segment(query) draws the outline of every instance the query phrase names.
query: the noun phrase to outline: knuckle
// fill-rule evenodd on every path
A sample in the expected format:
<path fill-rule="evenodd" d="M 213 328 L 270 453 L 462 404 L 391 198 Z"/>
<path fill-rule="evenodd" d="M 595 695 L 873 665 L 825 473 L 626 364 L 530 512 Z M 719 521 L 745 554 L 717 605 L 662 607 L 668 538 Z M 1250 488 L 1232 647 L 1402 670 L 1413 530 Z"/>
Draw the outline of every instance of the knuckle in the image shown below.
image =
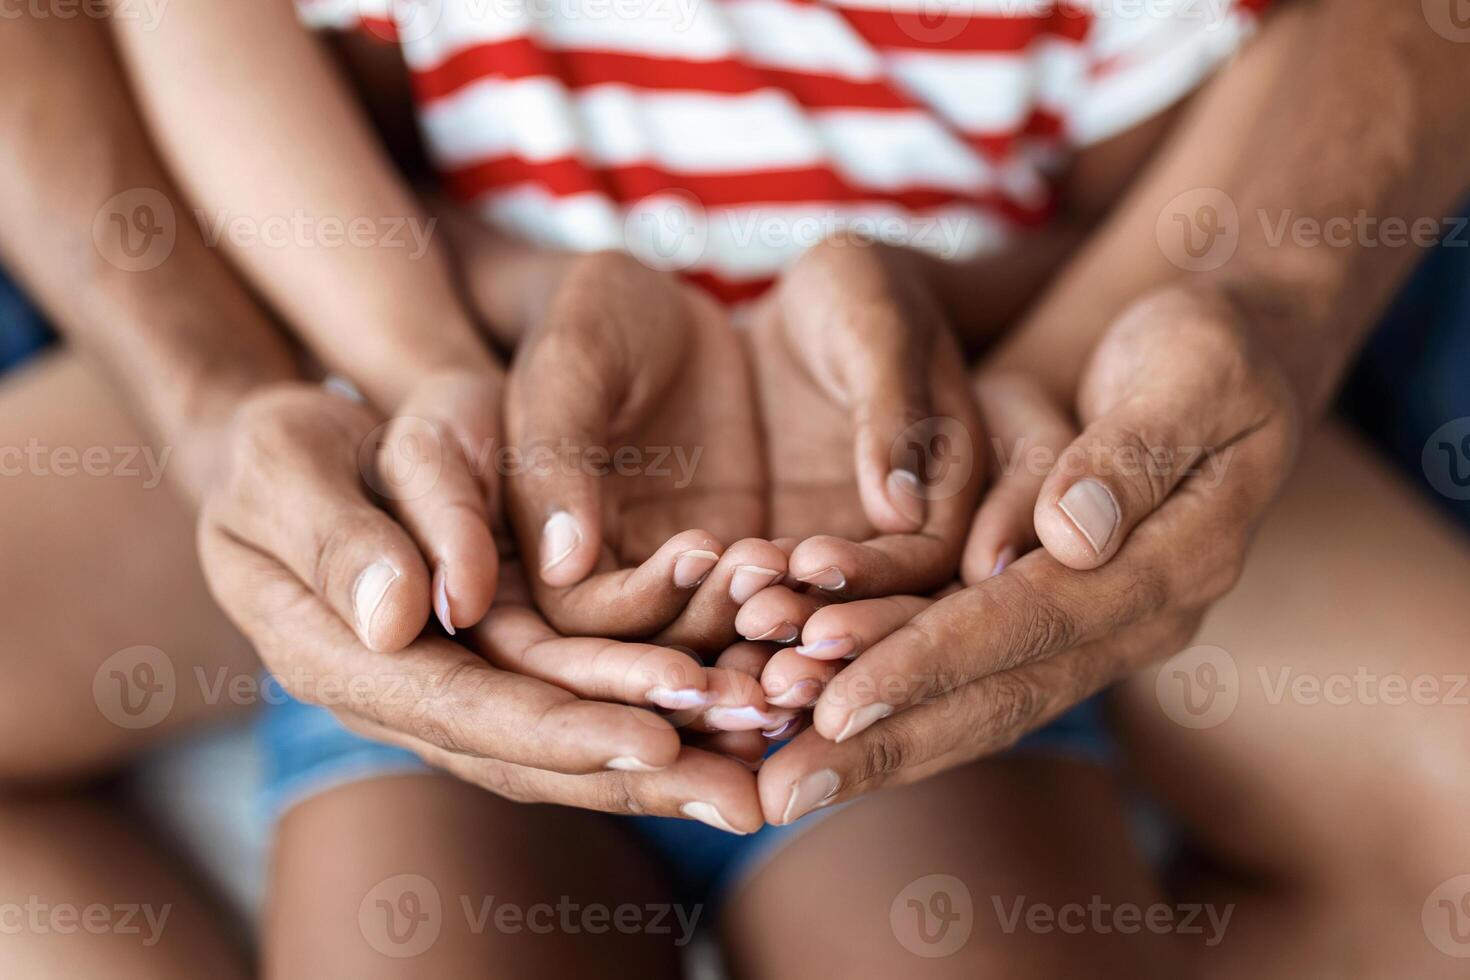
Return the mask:
<path fill-rule="evenodd" d="M 880 778 L 896 772 L 905 767 L 910 748 L 905 741 L 905 726 L 892 724 L 891 717 L 864 732 L 863 745 L 863 771 L 865 779 Z"/>
<path fill-rule="evenodd" d="M 986 738 L 997 746 L 1013 744 L 1032 727 L 1043 706 L 1043 700 L 1032 683 L 1014 672 L 1000 672 L 990 679 L 990 704 L 983 725 Z"/>
<path fill-rule="evenodd" d="M 420 692 L 413 696 L 406 723 L 409 730 L 420 739 L 455 753 L 470 753 L 471 742 L 464 724 L 465 719 L 480 717 L 481 708 L 490 697 L 488 672 L 467 661 L 461 661 L 447 667 Z"/>
<path fill-rule="evenodd" d="M 599 808 L 610 813 L 642 815 L 648 811 L 642 800 L 633 789 L 627 776 L 620 773 L 610 773 L 604 781 L 599 798 Z"/>

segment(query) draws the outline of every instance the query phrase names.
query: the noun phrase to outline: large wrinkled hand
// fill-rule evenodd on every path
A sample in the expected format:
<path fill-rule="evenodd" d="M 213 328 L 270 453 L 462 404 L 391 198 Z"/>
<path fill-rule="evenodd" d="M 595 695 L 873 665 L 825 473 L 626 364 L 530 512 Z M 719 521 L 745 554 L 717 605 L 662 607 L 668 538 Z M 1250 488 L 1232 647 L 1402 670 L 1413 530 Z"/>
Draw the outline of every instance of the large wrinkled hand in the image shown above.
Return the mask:
<path fill-rule="evenodd" d="M 1039 448 L 1062 448 L 1055 464 L 1035 470 L 1025 462 L 1001 477 L 976 519 L 966 566 L 974 584 L 936 601 L 914 597 L 826 606 L 806 621 L 802 638 L 807 650 L 839 637 L 858 657 L 827 676 L 810 729 L 764 766 L 759 778 L 763 812 L 775 824 L 886 784 L 909 782 L 1003 748 L 1111 682 L 1177 651 L 1192 635 L 1205 609 L 1236 582 L 1252 529 L 1287 477 L 1299 444 L 1300 410 L 1282 371 L 1263 353 L 1234 307 L 1208 294 L 1173 290 L 1149 297 L 1119 317 L 1096 349 L 1079 390 L 1078 409 L 1085 429 L 1073 440 L 1060 413 L 1021 390 L 1008 413 L 989 403 L 988 422 L 999 435 L 1023 442 L 1020 419 L 1036 419 Z M 993 575 L 999 553 L 1028 547 L 1027 516 L 1046 549 L 1033 551 Z"/>

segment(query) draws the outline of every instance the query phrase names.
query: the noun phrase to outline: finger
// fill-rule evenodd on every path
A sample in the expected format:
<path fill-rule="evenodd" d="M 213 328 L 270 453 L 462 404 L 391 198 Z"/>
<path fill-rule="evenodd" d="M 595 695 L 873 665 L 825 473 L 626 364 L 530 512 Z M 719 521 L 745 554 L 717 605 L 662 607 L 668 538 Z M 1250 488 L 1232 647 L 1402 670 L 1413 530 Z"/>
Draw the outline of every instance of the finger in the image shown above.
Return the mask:
<path fill-rule="evenodd" d="M 657 769 L 672 764 L 679 751 L 678 733 L 663 718 L 639 708 L 583 700 L 542 681 L 495 669 L 466 649 L 448 640 L 425 638 L 391 655 L 365 649 L 332 611 L 273 560 L 211 527 L 201 533 L 201 551 L 212 591 L 231 616 L 254 641 L 263 659 L 290 694 L 309 703 L 322 704 L 462 756 L 480 756 L 565 772 L 594 772 L 608 767 Z"/>
<path fill-rule="evenodd" d="M 501 604 L 473 632 L 476 646 L 493 666 L 559 686 L 581 698 L 614 701 L 675 711 L 702 709 L 715 702 L 708 688 L 707 671 L 695 658 L 684 652 L 660 646 L 594 638 L 564 637 L 556 633 L 537 612 L 527 607 Z"/>
<path fill-rule="evenodd" d="M 1242 452 L 1218 489 L 1189 483 L 1134 532 L 1120 556 L 1100 568 L 1083 572 L 1067 568 L 1043 550 L 1031 552 L 1001 574 L 941 599 L 862 654 L 829 683 L 815 709 L 814 725 L 824 736 L 850 738 L 874 722 L 904 708 L 976 680 L 1099 639 L 1163 610 L 1186 611 L 1202 608 L 1232 588 L 1242 565 L 1252 519 L 1264 508 L 1280 478 L 1280 462 L 1267 452 Z"/>
<path fill-rule="evenodd" d="M 698 820 L 730 833 L 745 834 L 758 830 L 763 823 L 752 771 L 741 761 L 691 747 L 683 747 L 673 763 L 655 772 L 617 771 L 583 775 L 568 774 L 454 754 L 432 744 L 384 728 L 356 722 L 353 727 L 362 734 L 412 750 L 432 766 L 515 801 L 553 803 L 615 814 L 663 816 Z"/>
<path fill-rule="evenodd" d="M 809 659 L 824 661 L 849 660 L 903 626 L 933 604 L 933 600 L 917 596 L 891 596 L 828 606 L 816 611 L 803 627 L 802 644 L 794 648 L 795 653 Z"/>
<path fill-rule="evenodd" d="M 735 631 L 747 640 L 781 644 L 794 642 L 799 638 L 801 627 L 815 610 L 830 601 L 827 597 L 809 592 L 803 593 L 796 592 L 782 585 L 776 585 L 761 591 L 741 606 L 735 618 Z"/>
<path fill-rule="evenodd" d="M 274 558 L 324 600 L 370 649 L 383 652 L 404 648 L 424 629 L 430 611 L 430 575 L 410 534 L 369 501 L 359 466 L 358 447 L 364 445 L 377 420 L 365 406 L 314 391 L 285 390 L 255 399 L 242 411 L 227 492 L 206 508 L 202 522 Z"/>
<path fill-rule="evenodd" d="M 1005 566 L 1038 545 L 1034 522 L 1035 507 L 1050 466 L 1078 434 L 1062 408 L 1051 401 L 1040 384 L 1021 374 L 990 374 L 979 378 L 973 386 L 993 452 L 989 470 L 993 481 L 983 495 L 969 531 L 961 566 L 963 582 L 973 585 L 1003 570 Z"/>
<path fill-rule="evenodd" d="M 800 654 L 793 648 L 783 648 L 770 657 L 761 676 L 762 689 L 770 706 L 800 709 L 809 708 L 816 702 L 826 684 L 844 665 L 842 660 L 828 661 L 818 660 Z"/>
<path fill-rule="evenodd" d="M 736 760 L 752 771 L 758 770 L 773 742 L 760 732 L 752 730 L 740 732 L 722 732 L 686 735 L 686 744 L 705 751 L 721 754 Z"/>
<path fill-rule="evenodd" d="M 679 616 L 718 563 L 725 548 L 709 533 L 699 529 L 682 532 L 669 539 L 658 551 L 636 568 L 619 569 L 611 555 L 605 555 L 600 571 L 570 587 L 557 589 L 535 580 L 531 584 L 538 608 L 558 631 L 565 634 L 594 635 L 618 638 L 645 637 L 658 633 Z"/>
<path fill-rule="evenodd" d="M 722 650 L 738 639 L 733 623 L 741 606 L 761 591 L 781 581 L 786 574 L 787 554 L 769 541 L 747 537 L 730 546 L 675 619 L 654 637 L 656 642 L 704 651 Z"/>
<path fill-rule="evenodd" d="M 579 344 L 582 332 L 571 325 L 554 324 L 535 336 L 519 350 L 509 376 L 506 408 L 508 441 L 517 452 L 518 466 L 506 482 L 508 509 L 527 570 L 548 586 L 565 588 L 581 581 L 594 570 L 601 556 L 603 540 L 600 475 L 587 462 L 587 451 L 608 446 L 608 420 L 613 416 L 618 395 L 606 374 Z"/>
<path fill-rule="evenodd" d="M 979 453 L 982 429 L 978 411 L 968 387 L 958 351 L 947 337 L 936 339 L 937 355 L 925 374 L 931 389 L 933 415 L 911 424 L 895 436 L 889 450 L 890 464 L 919 475 L 911 489 L 925 500 L 924 518 L 919 526 L 898 534 L 883 533 L 860 543 L 833 536 L 817 536 L 801 543 L 792 554 L 789 566 L 791 578 L 847 599 L 930 592 L 954 578 L 979 497 L 983 467 Z"/>
<path fill-rule="evenodd" d="M 912 783 L 959 764 L 1003 750 L 1103 687 L 1110 677 L 1097 666 L 1112 661 L 1091 648 L 1080 648 L 1042 662 L 989 677 L 875 724 L 857 736 L 839 743 L 822 737 L 816 729 L 804 732 L 765 762 L 757 779 L 765 820 L 776 825 L 788 824 L 817 809 L 845 802 L 879 787 Z"/>
<path fill-rule="evenodd" d="M 497 377 L 449 377 L 406 402 L 384 430 L 376 451 L 375 480 L 369 481 L 391 511 L 415 537 L 433 569 L 433 606 L 439 620 L 449 634 L 479 621 L 489 609 L 497 583 L 498 561 L 493 535 L 498 479 L 491 458 L 495 451 L 501 385 Z"/>
<path fill-rule="evenodd" d="M 693 731 L 750 731 L 771 732 L 780 731 L 796 713 L 788 709 L 772 708 L 767 705 L 757 676 L 745 670 L 717 666 L 708 669 L 709 693 L 715 703 L 690 721 L 689 728 Z"/>

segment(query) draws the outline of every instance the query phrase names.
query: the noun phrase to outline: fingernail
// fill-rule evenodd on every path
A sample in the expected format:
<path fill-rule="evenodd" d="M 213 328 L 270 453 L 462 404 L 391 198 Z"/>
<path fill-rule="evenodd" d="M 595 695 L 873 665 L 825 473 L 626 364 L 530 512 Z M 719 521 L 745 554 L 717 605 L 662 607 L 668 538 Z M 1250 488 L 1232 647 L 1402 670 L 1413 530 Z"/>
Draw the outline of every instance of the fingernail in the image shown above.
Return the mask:
<path fill-rule="evenodd" d="M 790 643 L 799 638 L 800 630 L 793 624 L 786 622 L 782 622 L 757 636 L 747 636 L 746 639 L 752 641 L 764 641 L 778 643 Z"/>
<path fill-rule="evenodd" d="M 1007 545 L 999 554 L 996 562 L 990 574 L 990 578 L 999 575 L 1016 557 L 1016 550 L 1014 546 Z"/>
<path fill-rule="evenodd" d="M 740 565 L 736 570 L 731 580 L 729 591 L 730 598 L 737 604 L 742 604 L 763 589 L 774 583 L 781 573 L 777 570 L 754 565 Z"/>
<path fill-rule="evenodd" d="M 690 688 L 675 689 L 659 686 L 646 691 L 646 698 L 655 705 L 668 710 L 675 711 L 704 707 L 709 701 L 711 696 L 706 691 Z"/>
<path fill-rule="evenodd" d="M 541 546 L 542 559 L 541 570 L 549 570 L 567 558 L 581 542 L 581 533 L 576 519 L 566 511 L 557 511 L 550 516 L 544 525 Z"/>
<path fill-rule="evenodd" d="M 1084 479 L 1073 484 L 1059 500 L 1058 505 L 1084 536 L 1095 552 L 1100 554 L 1115 531 L 1119 517 L 1118 508 L 1110 492 L 1098 480 Z"/>
<path fill-rule="evenodd" d="M 726 832 L 743 836 L 746 832 L 738 830 L 731 825 L 714 805 L 701 801 L 692 801 L 682 805 L 679 810 L 684 815 Z"/>
<path fill-rule="evenodd" d="M 836 796 L 840 785 L 839 779 L 835 771 L 830 769 L 824 769 L 810 773 L 793 785 L 781 822 L 787 824 L 828 803 Z"/>
<path fill-rule="evenodd" d="M 776 695 L 767 697 L 768 704 L 778 707 L 798 709 L 808 707 L 815 702 L 821 693 L 822 687 L 821 683 L 812 679 L 803 679 L 788 689 Z"/>
<path fill-rule="evenodd" d="M 845 657 L 855 648 L 855 641 L 851 636 L 832 639 L 827 639 L 809 644 L 799 645 L 794 648 L 795 652 L 803 656 L 821 660 L 833 660 Z"/>
<path fill-rule="evenodd" d="M 372 640 L 371 628 L 373 618 L 388 590 L 400 575 L 397 569 L 387 562 L 381 561 L 368 566 L 357 578 L 353 590 L 354 609 L 362 635 Z"/>
<path fill-rule="evenodd" d="M 797 578 L 802 582 L 827 591 L 840 591 L 846 588 L 847 581 L 842 571 L 835 566 L 830 566 L 808 576 Z"/>
<path fill-rule="evenodd" d="M 915 473 L 905 470 L 895 470 L 889 473 L 886 483 L 886 490 L 891 503 L 902 515 L 916 525 L 923 525 L 926 509 L 921 481 Z"/>
<path fill-rule="evenodd" d="M 836 742 L 840 743 L 862 732 L 880 719 L 890 716 L 894 711 L 894 707 L 884 702 L 876 702 L 857 709 L 850 714 L 848 721 L 836 738 Z"/>
<path fill-rule="evenodd" d="M 674 585 L 679 588 L 689 589 L 699 585 L 718 561 L 718 556 L 713 552 L 705 550 L 692 550 L 680 554 L 676 559 L 673 574 Z"/>
<path fill-rule="evenodd" d="M 610 759 L 605 766 L 610 770 L 637 772 L 654 772 L 664 768 L 651 765 L 633 756 L 621 756 Z"/>
<path fill-rule="evenodd" d="M 784 713 L 772 714 L 751 706 L 741 706 L 735 707 L 718 705 L 708 709 L 704 716 L 705 722 L 711 727 L 727 731 L 745 731 L 775 728 L 788 716 Z"/>
<path fill-rule="evenodd" d="M 781 738 L 793 729 L 799 723 L 797 717 L 793 716 L 782 723 L 778 726 L 768 729 L 763 730 L 762 734 L 765 738 L 775 740 Z"/>
<path fill-rule="evenodd" d="M 447 576 L 444 568 L 441 564 L 435 571 L 433 586 L 433 603 L 436 615 L 443 627 L 450 636 L 455 635 L 455 629 L 451 622 L 449 600 L 447 590 Z"/>

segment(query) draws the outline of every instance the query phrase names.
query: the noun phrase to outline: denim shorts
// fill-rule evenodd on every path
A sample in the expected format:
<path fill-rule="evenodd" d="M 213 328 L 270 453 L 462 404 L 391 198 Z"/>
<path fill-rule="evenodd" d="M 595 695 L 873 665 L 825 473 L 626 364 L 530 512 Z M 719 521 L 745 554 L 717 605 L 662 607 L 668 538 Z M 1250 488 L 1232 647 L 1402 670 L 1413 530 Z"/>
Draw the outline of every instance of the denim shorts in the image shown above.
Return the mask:
<path fill-rule="evenodd" d="M 265 679 L 263 705 L 253 729 L 264 769 L 260 818 L 273 823 L 293 805 L 331 789 L 365 779 L 433 771 L 413 753 L 359 736 L 343 727 L 329 710 L 292 699 L 272 678 Z M 819 810 L 787 826 L 767 826 L 752 835 L 734 835 L 693 820 L 647 816 L 620 817 L 669 873 L 681 900 L 716 906 L 729 887 L 789 840 L 823 820 L 832 810 Z M 1045 754 L 1105 765 L 1113 761 L 1116 749 L 1103 723 L 1100 695 L 1082 703 L 1017 744 L 1011 752 Z"/>

